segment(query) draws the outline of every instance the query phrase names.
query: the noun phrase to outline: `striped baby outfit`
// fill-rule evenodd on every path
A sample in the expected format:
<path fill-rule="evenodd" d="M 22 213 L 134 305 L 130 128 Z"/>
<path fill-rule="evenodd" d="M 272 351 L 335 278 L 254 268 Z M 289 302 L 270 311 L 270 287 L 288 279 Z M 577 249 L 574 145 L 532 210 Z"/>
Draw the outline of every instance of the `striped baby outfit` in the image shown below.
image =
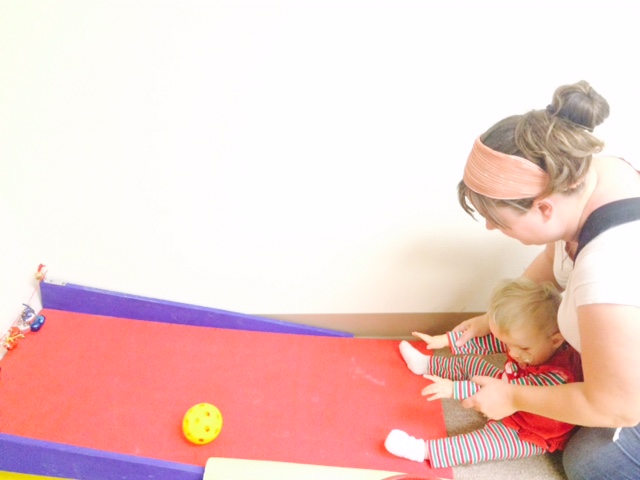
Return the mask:
<path fill-rule="evenodd" d="M 469 463 L 476 463 L 489 460 L 521 458 L 563 449 L 576 426 L 524 412 L 518 412 L 499 421 L 490 421 L 482 428 L 473 432 L 440 439 L 427 441 L 431 463 L 435 469 Z M 476 393 L 480 388 L 469 379 L 476 375 L 489 376 L 516 384 L 543 386 L 557 385 L 582 380 L 580 357 L 576 350 L 564 343 L 546 364 L 534 366 L 522 366 L 508 356 L 503 370 L 478 356 L 496 353 L 506 353 L 506 346 L 492 335 L 472 339 L 459 348 L 454 342 L 462 333 L 448 332 L 450 350 L 458 356 L 450 357 L 431 356 L 428 374 L 439 376 L 453 381 L 454 398 L 461 400 Z"/>

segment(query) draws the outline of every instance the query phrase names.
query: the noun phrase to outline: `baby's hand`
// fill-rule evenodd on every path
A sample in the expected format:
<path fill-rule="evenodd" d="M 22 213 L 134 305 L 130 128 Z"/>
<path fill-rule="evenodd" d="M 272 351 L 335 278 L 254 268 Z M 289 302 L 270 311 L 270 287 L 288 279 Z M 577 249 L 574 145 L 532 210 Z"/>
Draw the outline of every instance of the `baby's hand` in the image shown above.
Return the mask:
<path fill-rule="evenodd" d="M 428 397 L 427 400 L 430 401 L 445 398 L 453 398 L 453 381 L 436 376 L 434 376 L 425 374 L 424 377 L 435 383 L 433 383 L 422 390 L 422 395 Z"/>
<path fill-rule="evenodd" d="M 456 346 L 460 347 L 464 346 L 467 342 L 473 338 L 487 335 L 491 333 L 489 326 L 487 314 L 484 314 L 464 321 L 455 327 L 451 332 L 457 333 L 461 331 L 462 335 L 458 337 L 455 343 Z"/>
<path fill-rule="evenodd" d="M 446 334 L 433 336 L 418 332 L 411 332 L 414 336 L 421 339 L 426 342 L 427 346 L 430 350 L 433 350 L 448 347 L 448 339 Z"/>

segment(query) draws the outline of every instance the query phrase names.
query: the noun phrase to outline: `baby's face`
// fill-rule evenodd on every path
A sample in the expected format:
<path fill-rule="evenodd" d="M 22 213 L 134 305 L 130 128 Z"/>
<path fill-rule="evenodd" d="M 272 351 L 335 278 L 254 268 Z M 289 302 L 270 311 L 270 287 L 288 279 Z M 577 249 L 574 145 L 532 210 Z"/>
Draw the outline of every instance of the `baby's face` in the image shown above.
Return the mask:
<path fill-rule="evenodd" d="M 540 365 L 546 363 L 553 355 L 562 343 L 561 337 L 557 334 L 550 336 L 540 331 L 534 327 L 522 327 L 509 332 L 502 331 L 491 318 L 489 324 L 491 331 L 494 336 L 507 345 L 509 355 L 517 362 L 522 365 Z"/>

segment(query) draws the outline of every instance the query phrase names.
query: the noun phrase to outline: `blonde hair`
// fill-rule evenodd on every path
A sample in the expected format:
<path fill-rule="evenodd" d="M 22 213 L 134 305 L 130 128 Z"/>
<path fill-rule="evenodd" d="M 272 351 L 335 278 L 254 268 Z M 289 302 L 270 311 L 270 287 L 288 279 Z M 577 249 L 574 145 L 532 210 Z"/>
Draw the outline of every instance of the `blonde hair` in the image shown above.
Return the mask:
<path fill-rule="evenodd" d="M 554 93 L 552 102 L 546 109 L 534 110 L 522 115 L 511 116 L 501 120 L 479 137 L 483 144 L 496 151 L 525 158 L 542 168 L 549 176 L 548 186 L 538 197 L 544 197 L 554 193 L 571 194 L 579 189 L 590 166 L 592 156 L 602 151 L 605 144 L 591 133 L 595 127 L 602 123 L 609 116 L 609 106 L 606 100 L 584 80 L 576 83 L 559 87 Z M 458 198 L 463 209 L 472 216 L 477 212 L 499 227 L 506 227 L 497 214 L 497 207 L 508 206 L 524 213 L 530 209 L 535 199 L 531 198 L 514 200 L 496 200 L 474 192 L 462 180 L 458 185 Z"/>
<path fill-rule="evenodd" d="M 539 283 L 529 279 L 522 277 L 517 279 L 505 281 L 498 286 L 493 293 L 487 313 L 499 328 L 505 332 L 525 326 L 534 328 L 539 332 L 551 335 L 558 331 L 557 320 L 557 315 L 561 299 L 561 295 L 557 288 L 550 282 Z"/>

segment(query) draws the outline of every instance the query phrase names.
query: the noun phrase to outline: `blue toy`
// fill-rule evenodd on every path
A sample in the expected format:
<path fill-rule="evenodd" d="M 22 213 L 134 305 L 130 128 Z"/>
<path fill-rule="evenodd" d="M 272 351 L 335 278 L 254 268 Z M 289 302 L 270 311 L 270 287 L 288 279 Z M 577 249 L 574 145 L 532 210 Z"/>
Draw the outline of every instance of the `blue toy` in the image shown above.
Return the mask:
<path fill-rule="evenodd" d="M 30 326 L 30 330 L 33 332 L 36 332 L 40 330 L 43 325 L 45 321 L 45 317 L 41 315 L 38 315 Z"/>

